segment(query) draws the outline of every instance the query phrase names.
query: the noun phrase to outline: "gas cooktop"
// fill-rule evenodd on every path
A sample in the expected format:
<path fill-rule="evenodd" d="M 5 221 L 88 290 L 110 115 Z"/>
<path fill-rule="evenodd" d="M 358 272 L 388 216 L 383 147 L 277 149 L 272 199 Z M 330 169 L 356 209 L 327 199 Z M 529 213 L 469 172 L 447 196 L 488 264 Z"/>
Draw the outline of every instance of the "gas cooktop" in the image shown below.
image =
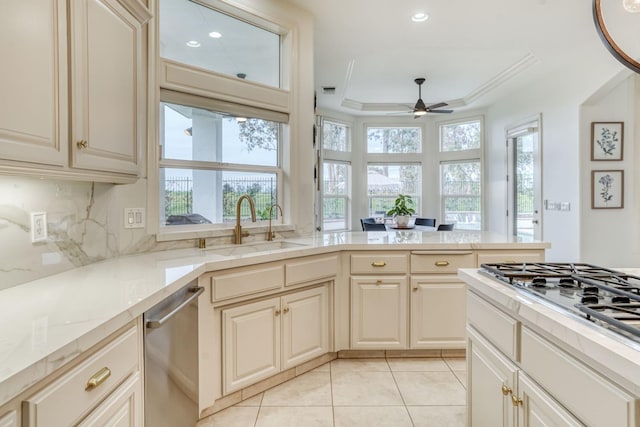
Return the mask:
<path fill-rule="evenodd" d="M 495 263 L 481 265 L 481 273 L 530 293 L 567 311 L 585 318 L 616 333 L 640 343 L 640 277 L 606 268 L 584 263 Z"/>

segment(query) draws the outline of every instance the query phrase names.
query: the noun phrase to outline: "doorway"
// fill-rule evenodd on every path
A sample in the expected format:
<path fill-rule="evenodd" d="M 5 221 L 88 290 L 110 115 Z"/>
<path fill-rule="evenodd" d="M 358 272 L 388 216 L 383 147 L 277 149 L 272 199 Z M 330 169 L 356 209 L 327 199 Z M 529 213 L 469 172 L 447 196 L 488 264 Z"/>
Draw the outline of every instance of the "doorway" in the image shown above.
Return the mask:
<path fill-rule="evenodd" d="M 540 124 L 540 117 L 535 119 L 507 129 L 508 189 L 508 201 L 507 218 L 509 234 L 518 237 L 524 241 L 533 240 L 542 240 L 542 217 L 541 210 L 542 206 L 541 155 L 541 147 L 539 134 Z"/>

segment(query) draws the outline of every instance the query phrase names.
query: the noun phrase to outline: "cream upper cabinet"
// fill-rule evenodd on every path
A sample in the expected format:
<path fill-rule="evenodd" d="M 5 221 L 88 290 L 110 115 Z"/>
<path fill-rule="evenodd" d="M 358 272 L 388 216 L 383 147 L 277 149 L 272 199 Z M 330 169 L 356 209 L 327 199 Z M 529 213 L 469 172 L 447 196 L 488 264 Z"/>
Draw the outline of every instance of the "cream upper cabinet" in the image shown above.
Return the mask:
<path fill-rule="evenodd" d="M 3 0 L 0 5 L 0 57 L 4 60 L 0 72 L 0 91 L 2 98 L 0 105 L 0 157 L 7 168 L 20 169 L 20 162 L 25 162 L 36 168 L 37 164 L 61 167 L 67 165 L 68 121 L 66 26 L 66 0 L 43 1 L 39 0 Z"/>
<path fill-rule="evenodd" d="M 139 171 L 140 153 L 145 123 L 145 105 L 144 70 L 142 64 L 142 25 L 131 13 L 116 0 L 81 0 L 71 2 L 70 24 L 71 32 L 70 54 L 71 60 L 71 121 L 72 125 L 71 138 L 72 167 L 76 168 L 136 175 Z"/>
<path fill-rule="evenodd" d="M 0 54 L 4 60 L 0 72 L 0 92 L 4 96 L 0 108 L 0 173 L 43 176 L 120 183 L 133 182 L 139 176 L 144 141 L 146 137 L 146 80 L 144 62 L 146 55 L 143 29 L 151 14 L 139 0 L 85 0 L 67 1 L 5 0 L 0 7 Z"/>
<path fill-rule="evenodd" d="M 0 416 L 0 427 L 18 427 L 18 422 L 17 411 L 12 411 L 2 416 Z"/>

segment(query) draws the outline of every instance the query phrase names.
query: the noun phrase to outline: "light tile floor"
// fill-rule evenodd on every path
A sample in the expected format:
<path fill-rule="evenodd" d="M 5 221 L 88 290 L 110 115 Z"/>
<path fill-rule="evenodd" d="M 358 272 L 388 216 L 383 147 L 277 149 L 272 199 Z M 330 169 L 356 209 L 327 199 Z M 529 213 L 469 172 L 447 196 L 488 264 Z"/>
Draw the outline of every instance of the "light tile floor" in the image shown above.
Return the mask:
<path fill-rule="evenodd" d="M 465 359 L 445 358 L 381 358 L 377 359 L 337 359 L 200 421 L 198 427 L 402 427 L 456 427 L 465 425 L 466 411 L 466 368 Z"/>

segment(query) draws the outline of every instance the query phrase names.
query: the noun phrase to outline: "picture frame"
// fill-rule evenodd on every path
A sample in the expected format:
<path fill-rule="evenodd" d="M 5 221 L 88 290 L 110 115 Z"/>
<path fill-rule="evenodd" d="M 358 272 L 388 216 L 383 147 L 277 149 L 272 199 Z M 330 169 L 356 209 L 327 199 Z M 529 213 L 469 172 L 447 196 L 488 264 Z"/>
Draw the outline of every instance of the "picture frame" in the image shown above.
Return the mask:
<path fill-rule="evenodd" d="M 591 161 L 619 161 L 623 160 L 624 132 L 624 122 L 591 122 Z"/>
<path fill-rule="evenodd" d="M 624 170 L 592 170 L 591 175 L 591 205 L 592 209 L 622 209 L 624 206 Z"/>

